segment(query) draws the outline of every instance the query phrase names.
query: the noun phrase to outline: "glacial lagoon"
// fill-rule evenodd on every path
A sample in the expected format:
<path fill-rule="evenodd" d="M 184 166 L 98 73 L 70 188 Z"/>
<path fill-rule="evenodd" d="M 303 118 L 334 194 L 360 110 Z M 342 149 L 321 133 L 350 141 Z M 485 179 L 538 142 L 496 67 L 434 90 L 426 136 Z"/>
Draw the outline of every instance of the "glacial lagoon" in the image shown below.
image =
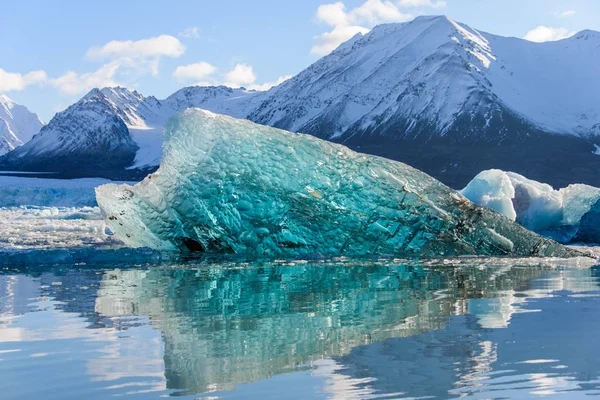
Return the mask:
<path fill-rule="evenodd" d="M 364 156 L 309 138 L 251 125 L 253 137 L 265 139 L 263 149 L 284 149 L 276 138 L 296 139 L 295 153 L 318 146 L 313 158 L 328 155 L 342 166 L 314 172 L 310 167 L 300 168 L 297 179 L 274 183 L 250 178 L 276 176 L 268 157 L 259 157 L 243 168 L 245 179 L 237 172 L 225 173 L 228 182 L 219 182 L 203 154 L 180 168 L 167 163 L 137 186 L 108 184 L 98 189 L 99 208 L 91 195 L 97 182 L 75 181 L 49 188 L 34 181 L 2 189 L 25 205 L 4 204 L 0 209 L 0 391 L 7 399 L 101 399 L 109 397 L 140 399 L 175 397 L 190 399 L 369 399 L 526 398 L 546 396 L 569 399 L 600 394 L 597 335 L 600 327 L 600 268 L 597 249 L 566 247 L 541 237 L 493 211 L 477 207 L 444 185 L 405 165 Z M 216 160 L 224 155 L 247 161 L 227 146 L 240 142 L 206 134 L 199 138 L 218 138 L 219 146 L 204 146 Z M 190 115 L 229 127 L 225 132 L 249 133 L 248 124 L 195 111 Z M 368 183 L 369 190 L 346 186 L 345 181 Z M 356 174 L 342 164 L 355 157 Z M 311 157 L 290 158 L 286 160 L 295 166 Z M 174 252 L 182 243 L 190 250 L 207 250 Z M 204 188 L 211 196 L 202 196 L 194 191 Z M 232 169 L 235 162 L 214 163 Z M 174 157 L 181 164 L 187 157 Z"/>
<path fill-rule="evenodd" d="M 88 399 L 114 397 L 144 399 L 175 396 L 188 399 L 303 399 L 526 398 L 547 396 L 570 399 L 600 394 L 597 333 L 600 329 L 600 270 L 591 259 L 444 258 L 415 261 L 396 259 L 348 259 L 249 261 L 235 258 L 172 260 L 160 259 L 149 251 L 96 250 L 92 253 L 65 254 L 34 250 L 16 253 L 0 262 L 0 391 L 6 399 Z"/>

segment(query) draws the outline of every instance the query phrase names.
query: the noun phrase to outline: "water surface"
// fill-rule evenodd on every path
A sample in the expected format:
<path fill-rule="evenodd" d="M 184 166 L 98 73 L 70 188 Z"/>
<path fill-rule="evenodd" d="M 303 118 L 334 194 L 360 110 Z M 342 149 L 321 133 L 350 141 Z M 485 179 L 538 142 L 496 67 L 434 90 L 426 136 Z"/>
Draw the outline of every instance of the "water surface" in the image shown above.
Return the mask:
<path fill-rule="evenodd" d="M 545 395 L 568 399 L 600 394 L 600 346 L 596 338 L 600 328 L 600 270 L 581 261 L 474 259 L 414 261 L 398 260 L 355 260 L 246 262 L 239 260 L 171 262 L 140 254 L 85 255 L 44 259 L 34 252 L 21 261 L 15 257 L 0 264 L 0 397 L 8 399 L 97 399 L 118 396 L 137 399 L 165 397 L 242 399 L 463 398 L 528 398 Z"/>

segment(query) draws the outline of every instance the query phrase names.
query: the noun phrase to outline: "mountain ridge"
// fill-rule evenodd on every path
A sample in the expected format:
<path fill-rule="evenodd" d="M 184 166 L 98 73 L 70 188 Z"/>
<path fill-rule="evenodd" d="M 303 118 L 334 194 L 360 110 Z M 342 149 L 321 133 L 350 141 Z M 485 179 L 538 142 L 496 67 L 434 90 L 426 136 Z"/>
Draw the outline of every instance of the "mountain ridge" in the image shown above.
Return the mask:
<path fill-rule="evenodd" d="M 18 104 L 13 100 L 0 92 L 0 156 L 15 149 L 31 139 L 42 127 L 43 123 L 36 114 L 28 110 L 25 106 Z"/>
<path fill-rule="evenodd" d="M 600 32 L 584 30 L 569 38 L 554 42 L 536 43 L 517 38 L 508 38 L 480 31 L 442 16 L 424 16 L 407 23 L 378 25 L 365 35 L 358 34 L 295 76 L 265 92 L 223 87 L 185 87 L 162 100 L 123 88 L 95 89 L 85 96 L 102 94 L 107 106 L 125 125 L 134 145 L 128 147 L 134 160 L 120 169 L 150 171 L 156 167 L 160 159 L 161 127 L 169 117 L 189 107 L 197 107 L 292 131 L 305 133 L 345 144 L 353 149 L 402 161 L 421 169 L 451 186 L 461 187 L 480 171 L 491 168 L 508 169 L 559 186 L 578 181 L 600 187 L 600 156 L 595 154 L 595 145 L 600 143 L 600 80 L 594 67 L 600 59 Z M 20 167 L 12 153 L 0 159 L 0 163 L 16 168 Z M 38 147 L 34 141 L 24 147 Z"/>

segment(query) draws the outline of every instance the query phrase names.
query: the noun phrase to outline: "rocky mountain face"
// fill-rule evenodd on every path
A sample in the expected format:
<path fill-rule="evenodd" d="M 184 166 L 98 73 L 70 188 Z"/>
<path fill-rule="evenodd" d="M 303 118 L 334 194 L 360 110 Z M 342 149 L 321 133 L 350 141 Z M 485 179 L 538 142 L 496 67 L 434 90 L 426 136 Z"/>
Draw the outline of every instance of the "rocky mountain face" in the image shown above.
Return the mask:
<path fill-rule="evenodd" d="M 594 145 L 600 144 L 600 81 L 597 70 L 600 53 L 600 32 L 583 31 L 570 38 L 555 42 L 536 43 L 484 33 L 444 17 L 427 16 L 406 23 L 379 25 L 367 34 L 356 36 L 294 77 L 266 92 L 221 87 L 187 87 L 160 101 L 123 88 L 96 89 L 66 111 L 57 115 L 39 136 L 53 136 L 43 132 L 71 132 L 67 135 L 52 134 L 59 141 L 50 147 L 41 138 L 0 159 L 0 164 L 14 168 L 31 168 L 31 158 L 44 159 L 78 153 L 83 147 L 72 145 L 73 140 L 87 148 L 87 154 L 113 159 L 112 168 L 143 174 L 156 168 L 160 160 L 163 124 L 171 116 L 190 107 L 196 107 L 292 131 L 305 133 L 343 144 L 360 151 L 403 161 L 434 176 L 450 186 L 461 188 L 481 170 L 493 168 L 513 171 L 556 186 L 578 183 L 600 186 L 600 158 Z M 89 113 L 85 99 L 95 94 L 106 112 Z M 107 148 L 119 149 L 117 158 L 105 153 Z M 111 138 L 90 140 L 105 133 Z"/>
<path fill-rule="evenodd" d="M 0 155 L 3 155 L 30 140 L 41 128 L 44 125 L 37 115 L 28 110 L 26 107 L 18 104 L 8 97 L 0 93 Z"/>

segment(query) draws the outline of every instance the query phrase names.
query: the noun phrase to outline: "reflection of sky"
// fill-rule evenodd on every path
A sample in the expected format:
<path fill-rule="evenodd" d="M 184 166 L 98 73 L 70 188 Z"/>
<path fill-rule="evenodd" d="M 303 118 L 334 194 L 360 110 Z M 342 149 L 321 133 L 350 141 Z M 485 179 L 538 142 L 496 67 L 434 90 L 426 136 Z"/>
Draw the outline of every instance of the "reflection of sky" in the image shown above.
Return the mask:
<path fill-rule="evenodd" d="M 0 391 L 8 398 L 103 398 L 118 394 L 147 399 L 175 392 L 191 395 L 203 391 L 216 398 L 378 398 L 463 397 L 481 399 L 495 396 L 520 398 L 553 394 L 570 399 L 599 391 L 596 333 L 600 331 L 600 300 L 595 269 L 527 272 L 507 270 L 492 277 L 488 273 L 464 274 L 465 283 L 455 288 L 432 282 L 445 282 L 446 272 L 419 271 L 402 275 L 402 281 L 391 280 L 385 270 L 345 271 L 357 281 L 339 286 L 316 285 L 312 294 L 293 280 L 308 273 L 288 274 L 292 269 L 268 270 L 262 274 L 190 272 L 160 269 L 92 271 L 84 270 L 55 275 L 0 275 Z"/>
<path fill-rule="evenodd" d="M 60 309 L 63 305 L 44 296 L 38 279 L 21 275 L 8 277 L 0 276 L 2 284 L 2 315 L 0 319 L 0 375 L 4 377 L 0 387 L 4 399 L 37 398 L 42 394 L 45 399 L 84 398 L 102 398 L 115 393 L 140 394 L 166 390 L 160 333 L 146 324 L 124 332 L 113 328 L 90 329 L 90 323 L 78 313 L 70 313 Z M 15 305 L 9 309 L 7 305 Z"/>

